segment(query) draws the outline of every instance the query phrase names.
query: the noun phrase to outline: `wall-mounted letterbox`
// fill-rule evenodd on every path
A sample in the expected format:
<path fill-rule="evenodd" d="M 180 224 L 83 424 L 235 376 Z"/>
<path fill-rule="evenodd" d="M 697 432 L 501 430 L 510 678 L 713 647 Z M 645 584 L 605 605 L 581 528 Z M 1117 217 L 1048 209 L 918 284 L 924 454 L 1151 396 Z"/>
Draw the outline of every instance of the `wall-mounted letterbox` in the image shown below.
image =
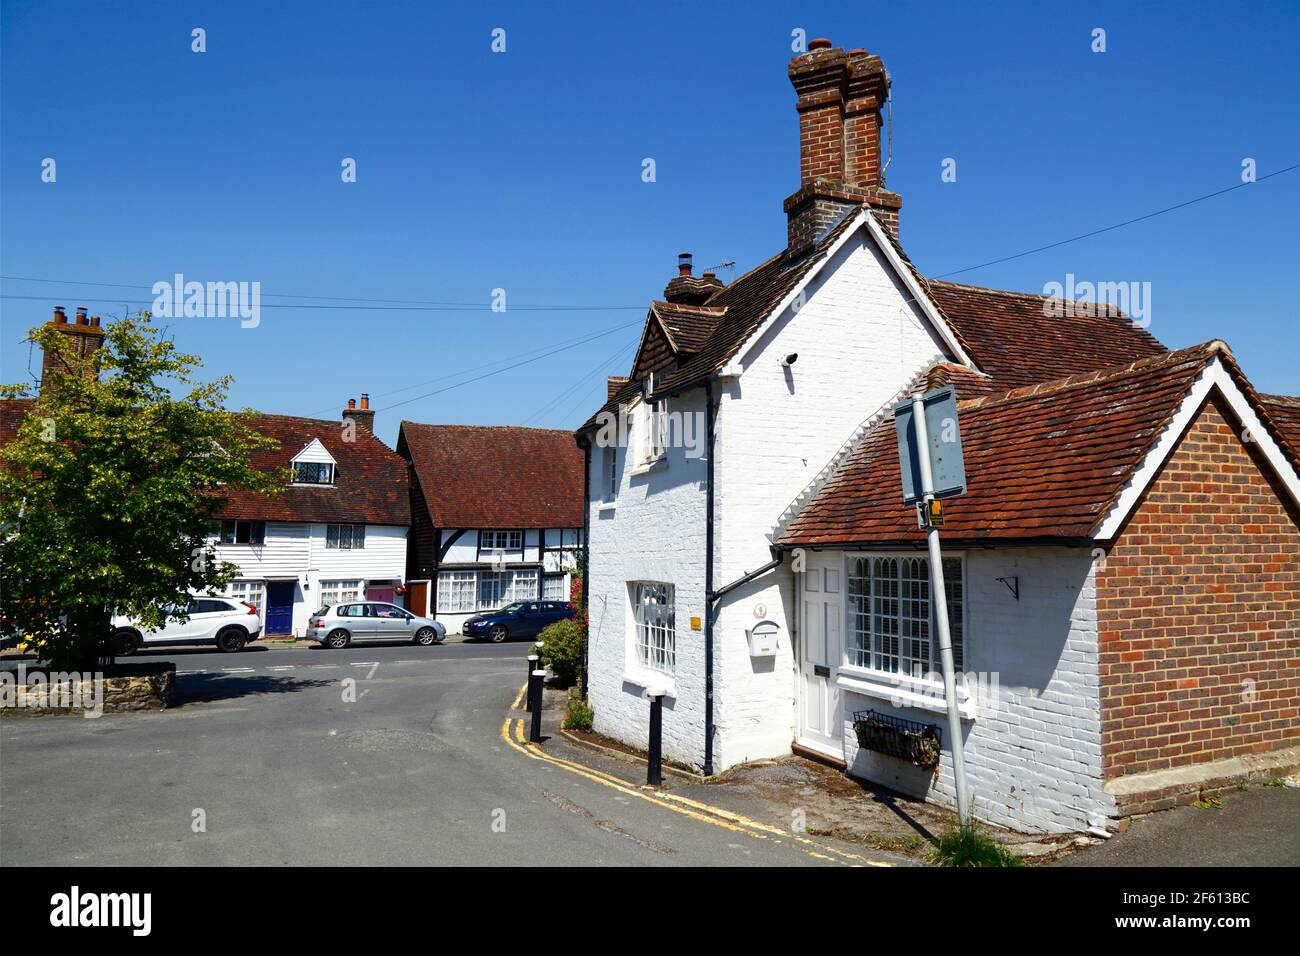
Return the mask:
<path fill-rule="evenodd" d="M 771 657 L 776 655 L 778 638 L 780 627 L 777 623 L 770 620 L 764 620 L 757 623 L 751 628 L 746 631 L 749 645 L 749 652 L 751 657 Z"/>

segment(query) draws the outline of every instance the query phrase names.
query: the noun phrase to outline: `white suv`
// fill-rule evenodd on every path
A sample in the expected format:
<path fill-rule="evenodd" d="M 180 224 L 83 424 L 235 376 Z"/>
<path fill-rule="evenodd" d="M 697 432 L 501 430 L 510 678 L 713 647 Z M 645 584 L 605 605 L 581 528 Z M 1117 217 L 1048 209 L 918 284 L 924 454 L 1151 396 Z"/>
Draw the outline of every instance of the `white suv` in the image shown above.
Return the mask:
<path fill-rule="evenodd" d="M 254 605 L 233 599 L 207 596 L 192 597 L 187 608 L 168 608 L 168 614 L 185 613 L 187 620 L 169 619 L 160 630 L 145 630 L 135 620 L 123 615 L 115 615 L 112 619 L 118 654 L 129 655 L 144 646 L 182 645 L 214 645 L 222 651 L 233 652 L 242 649 L 247 642 L 256 639 L 262 631 L 262 621 Z"/>

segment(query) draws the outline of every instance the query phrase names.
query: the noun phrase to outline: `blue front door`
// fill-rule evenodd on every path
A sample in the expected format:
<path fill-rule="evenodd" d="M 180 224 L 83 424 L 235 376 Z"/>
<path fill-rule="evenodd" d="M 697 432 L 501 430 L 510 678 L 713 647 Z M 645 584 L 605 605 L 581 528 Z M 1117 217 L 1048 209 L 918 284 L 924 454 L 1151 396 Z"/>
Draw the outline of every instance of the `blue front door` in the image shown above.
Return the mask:
<path fill-rule="evenodd" d="M 288 635 L 292 633 L 292 625 L 295 585 L 293 581 L 273 581 L 267 583 L 264 617 L 265 635 Z"/>

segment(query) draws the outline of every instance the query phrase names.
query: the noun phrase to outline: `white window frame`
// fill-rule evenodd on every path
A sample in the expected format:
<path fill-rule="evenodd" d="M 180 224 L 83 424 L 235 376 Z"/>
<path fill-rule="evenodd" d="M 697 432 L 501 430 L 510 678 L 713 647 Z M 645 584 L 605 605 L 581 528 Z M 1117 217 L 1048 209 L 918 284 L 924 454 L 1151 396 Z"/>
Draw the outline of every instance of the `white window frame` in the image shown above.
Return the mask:
<path fill-rule="evenodd" d="M 336 469 L 336 464 L 332 462 L 300 461 L 295 460 L 292 464 L 292 473 L 291 484 L 295 485 L 316 486 L 331 486 L 335 485 Z M 328 477 L 322 481 L 299 480 L 298 471 L 299 466 L 311 466 L 328 468 Z"/>
<path fill-rule="evenodd" d="M 524 548 L 524 534 L 522 530 L 514 529 L 485 529 L 479 531 L 479 552 L 522 552 Z"/>
<path fill-rule="evenodd" d="M 333 523 L 326 524 L 325 547 L 329 550 L 363 550 L 365 546 L 366 524 Z M 331 545 L 331 529 L 338 529 L 334 537 L 334 541 Z"/>
<path fill-rule="evenodd" d="M 545 572 L 543 577 L 542 600 L 568 602 L 570 598 L 569 589 L 567 585 L 568 575 L 564 572 Z"/>
<path fill-rule="evenodd" d="M 845 554 L 845 618 L 842 669 L 850 673 L 930 684 L 941 671 L 934 605 L 930 598 L 928 555 L 911 552 L 854 552 Z M 965 665 L 968 603 L 966 599 L 966 563 L 964 554 L 948 554 L 943 556 L 955 670 L 960 672 Z M 928 613 L 924 639 L 917 634 L 918 617 L 905 606 L 920 599 L 906 596 L 905 586 L 910 580 L 913 593 L 924 590 Z M 876 561 L 896 563 L 892 593 L 888 589 L 875 590 L 875 565 Z M 869 595 L 857 594 L 855 561 L 872 562 L 872 585 Z M 877 618 L 882 610 L 888 610 L 892 603 L 893 608 L 888 618 L 894 624 L 893 633 L 877 626 Z M 929 662 L 918 668 L 920 646 L 927 646 Z M 859 639 L 864 617 L 866 622 L 866 648 Z M 905 562 L 913 562 L 911 578 L 905 576 Z M 865 613 L 854 601 L 864 597 L 867 602 Z"/>
<path fill-rule="evenodd" d="M 605 462 L 605 489 L 603 503 L 610 504 L 616 502 L 619 488 L 619 478 L 617 464 L 617 458 L 618 444 L 609 444 L 604 450 Z"/>
<path fill-rule="evenodd" d="M 478 610 L 477 603 L 478 584 L 476 570 L 450 570 L 439 572 L 436 584 L 437 588 L 436 604 L 438 613 L 472 613 Z"/>
<path fill-rule="evenodd" d="M 331 579 L 319 581 L 321 600 L 321 605 L 328 605 L 332 607 L 341 604 L 365 600 L 365 581 L 361 579 Z"/>
<path fill-rule="evenodd" d="M 253 605 L 261 615 L 265 606 L 265 581 L 258 579 L 242 579 L 229 582 L 225 596 L 237 601 L 245 602 Z"/>
<path fill-rule="evenodd" d="M 675 676 L 675 587 L 672 583 L 652 581 L 632 581 L 627 584 L 631 610 L 632 659 L 639 670 Z M 661 603 L 649 599 L 656 596 L 664 597 Z"/>

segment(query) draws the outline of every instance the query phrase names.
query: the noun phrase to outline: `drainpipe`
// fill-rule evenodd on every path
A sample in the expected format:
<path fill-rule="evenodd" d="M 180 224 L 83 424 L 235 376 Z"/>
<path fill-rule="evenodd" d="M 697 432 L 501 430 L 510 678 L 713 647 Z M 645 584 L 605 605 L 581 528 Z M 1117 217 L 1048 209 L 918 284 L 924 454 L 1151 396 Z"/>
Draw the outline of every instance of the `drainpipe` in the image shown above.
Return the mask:
<path fill-rule="evenodd" d="M 711 597 L 713 589 L 714 541 L 714 473 L 715 413 L 711 380 L 706 380 L 705 386 L 706 406 L 706 547 L 705 590 L 706 597 L 705 622 L 705 740 L 703 774 L 710 777 L 713 773 L 714 701 L 713 632 L 714 604 Z"/>
<path fill-rule="evenodd" d="M 591 442 L 584 437 L 580 442 L 584 451 L 584 503 L 583 526 L 582 565 L 583 580 L 582 585 L 582 601 L 588 612 L 584 614 L 583 631 L 583 647 L 581 671 L 581 693 L 584 700 L 588 698 L 589 618 L 590 584 L 591 579 L 589 542 L 590 526 L 590 473 L 592 461 L 592 451 Z"/>

